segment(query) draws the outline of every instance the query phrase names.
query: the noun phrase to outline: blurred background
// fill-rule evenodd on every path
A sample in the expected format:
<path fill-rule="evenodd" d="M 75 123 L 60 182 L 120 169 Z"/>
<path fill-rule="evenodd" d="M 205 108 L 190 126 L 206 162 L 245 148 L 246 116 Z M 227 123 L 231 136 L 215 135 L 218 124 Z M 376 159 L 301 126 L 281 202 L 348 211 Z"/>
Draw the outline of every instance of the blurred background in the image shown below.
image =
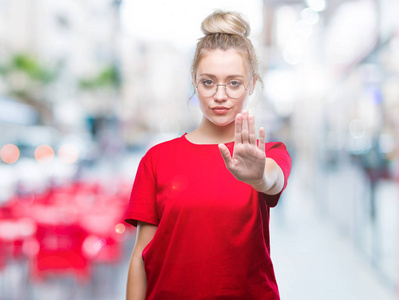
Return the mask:
<path fill-rule="evenodd" d="M 271 250 L 282 299 L 287 300 L 352 300 L 399 299 L 399 190 L 398 186 L 399 68 L 399 0 L 256 0 L 246 1 L 218 0 L 186 1 L 58 0 L 0 0 L 0 299 L 124 299 L 128 263 L 135 239 L 135 229 L 122 221 L 139 160 L 148 148 L 156 143 L 177 137 L 196 128 L 201 116 L 191 84 L 190 69 L 196 43 L 201 36 L 200 22 L 215 9 L 239 10 L 250 22 L 252 30 L 250 37 L 256 48 L 261 66 L 264 86 L 259 85 L 246 106 L 256 115 L 257 126 L 265 126 L 269 141 L 281 140 L 287 145 L 293 160 L 293 167 L 287 190 L 271 215 Z"/>

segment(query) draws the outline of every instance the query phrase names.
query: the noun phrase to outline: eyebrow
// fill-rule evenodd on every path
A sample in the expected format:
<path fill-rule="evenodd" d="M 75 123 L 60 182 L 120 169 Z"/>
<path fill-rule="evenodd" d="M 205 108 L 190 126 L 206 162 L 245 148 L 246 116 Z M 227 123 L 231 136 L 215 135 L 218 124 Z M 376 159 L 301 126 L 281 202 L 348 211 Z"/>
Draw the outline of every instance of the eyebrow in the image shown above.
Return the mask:
<path fill-rule="evenodd" d="M 237 75 L 239 74 L 235 75 L 230 75 L 226 77 L 229 78 L 235 78 L 239 77 L 244 79 L 245 77 L 241 75 Z M 212 74 L 207 73 L 203 73 L 199 75 L 202 76 L 206 76 L 216 78 L 216 76 Z"/>

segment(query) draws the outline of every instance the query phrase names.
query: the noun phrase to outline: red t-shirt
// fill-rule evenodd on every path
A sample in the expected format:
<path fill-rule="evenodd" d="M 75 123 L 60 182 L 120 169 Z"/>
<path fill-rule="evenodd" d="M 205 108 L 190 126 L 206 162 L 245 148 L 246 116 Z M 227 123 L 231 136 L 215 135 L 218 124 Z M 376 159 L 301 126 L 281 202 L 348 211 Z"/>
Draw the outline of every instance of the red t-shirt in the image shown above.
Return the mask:
<path fill-rule="evenodd" d="M 143 256 L 147 281 L 146 299 L 171 299 L 175 300 L 184 299 L 259 299 L 275 300 L 279 299 L 279 293 L 270 256 L 269 235 L 269 207 L 276 205 L 281 194 L 271 196 L 257 192 L 249 185 L 239 181 L 228 171 L 216 144 L 192 144 L 184 136 L 154 146 L 143 157 L 138 168 L 125 218 L 126 222 L 136 226 L 138 220 L 158 225 L 155 235 L 143 252 Z M 283 143 L 266 143 L 266 155 L 276 161 L 283 171 L 285 179 L 285 188 L 291 167 L 291 159 Z M 232 153 L 235 142 L 225 144 Z"/>

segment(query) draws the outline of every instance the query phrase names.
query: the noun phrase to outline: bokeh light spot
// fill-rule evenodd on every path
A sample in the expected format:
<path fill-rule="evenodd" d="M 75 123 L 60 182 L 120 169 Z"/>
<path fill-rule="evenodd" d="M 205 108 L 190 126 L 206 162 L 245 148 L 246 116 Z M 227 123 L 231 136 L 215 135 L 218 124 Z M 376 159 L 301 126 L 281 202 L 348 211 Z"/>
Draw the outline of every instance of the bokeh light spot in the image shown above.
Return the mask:
<path fill-rule="evenodd" d="M 53 160 L 54 156 L 54 151 L 52 147 L 48 145 L 41 145 L 37 147 L 34 154 L 35 158 L 39 163 L 43 164 L 47 164 L 51 162 Z"/>
<path fill-rule="evenodd" d="M 1 158 L 4 162 L 8 164 L 12 164 L 16 162 L 19 158 L 20 154 L 19 148 L 16 145 L 12 144 L 9 144 L 5 145 L 1 148 L 0 153 Z"/>
<path fill-rule="evenodd" d="M 306 8 L 301 11 L 301 16 L 305 22 L 306 22 L 309 24 L 314 25 L 318 23 L 319 19 L 319 14 L 315 11 L 310 8 Z"/>
<path fill-rule="evenodd" d="M 94 257 L 100 252 L 102 248 L 106 246 L 106 242 L 104 239 L 91 235 L 92 236 L 88 236 L 84 241 L 82 247 L 82 249 L 84 253 L 87 257 Z"/>
<path fill-rule="evenodd" d="M 362 138 L 365 134 L 366 130 L 366 125 L 363 120 L 357 119 L 355 119 L 351 121 L 349 125 L 349 130 L 352 137 L 358 139 L 358 138 Z"/>
<path fill-rule="evenodd" d="M 76 146 L 75 146 L 71 144 L 64 144 L 59 148 L 58 152 L 58 156 L 63 163 L 68 164 L 72 164 L 76 162 L 78 160 L 79 156 L 79 152 Z"/>
<path fill-rule="evenodd" d="M 30 238 L 26 240 L 25 240 L 22 247 L 22 250 L 25 255 L 29 257 L 33 257 L 38 253 L 40 249 L 40 245 L 38 241 L 34 238 Z"/>
<path fill-rule="evenodd" d="M 120 223 L 118 223 L 115 227 L 115 232 L 119 234 L 123 234 L 125 232 L 126 228 L 124 224 Z"/>
<path fill-rule="evenodd" d="M 323 11 L 325 10 L 327 5 L 326 0 L 306 0 L 306 4 L 313 10 L 317 12 Z"/>

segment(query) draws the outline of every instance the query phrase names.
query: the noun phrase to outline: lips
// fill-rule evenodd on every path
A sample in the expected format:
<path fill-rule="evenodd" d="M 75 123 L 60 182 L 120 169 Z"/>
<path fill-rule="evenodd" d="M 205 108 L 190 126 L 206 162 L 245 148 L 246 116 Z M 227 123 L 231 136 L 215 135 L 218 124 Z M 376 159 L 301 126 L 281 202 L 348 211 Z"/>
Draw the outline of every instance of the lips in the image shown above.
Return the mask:
<path fill-rule="evenodd" d="M 214 111 L 217 114 L 223 114 L 227 113 L 230 109 L 230 108 L 222 106 L 215 106 L 217 107 L 213 107 L 211 108 L 213 112 Z"/>

